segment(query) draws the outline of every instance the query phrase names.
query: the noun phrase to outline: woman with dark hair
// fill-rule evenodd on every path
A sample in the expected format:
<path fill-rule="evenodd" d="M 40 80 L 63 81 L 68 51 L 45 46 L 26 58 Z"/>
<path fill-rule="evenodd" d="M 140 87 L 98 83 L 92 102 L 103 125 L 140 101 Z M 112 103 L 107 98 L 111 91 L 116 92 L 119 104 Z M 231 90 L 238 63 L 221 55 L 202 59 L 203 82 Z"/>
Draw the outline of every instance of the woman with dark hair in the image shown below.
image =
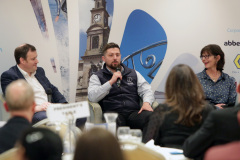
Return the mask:
<path fill-rule="evenodd" d="M 198 79 L 199 79 L 201 84 L 202 84 L 206 99 L 208 101 L 212 104 L 217 106 L 220 108 L 230 106 L 234 106 L 235 104 L 237 94 L 236 91 L 236 87 L 235 78 L 231 77 L 227 74 L 223 72 L 222 73 L 225 62 L 224 56 L 224 52 L 222 50 L 219 45 L 213 44 L 211 44 L 206 46 L 201 50 L 200 57 L 205 67 L 205 69 L 201 72 L 197 74 Z"/>
<path fill-rule="evenodd" d="M 72 160 L 124 160 L 123 154 L 119 144 L 117 140 L 113 135 L 113 134 L 106 130 L 102 128 L 94 128 L 84 133 L 79 137 L 75 150 L 74 159 Z"/>
<path fill-rule="evenodd" d="M 27 130 L 26 130 L 19 141 L 18 141 L 16 145 L 17 149 L 17 154 L 18 160 L 60 160 L 62 159 L 63 147 L 62 141 L 59 135 L 50 130 L 46 128 L 32 128 Z"/>
<path fill-rule="evenodd" d="M 204 93 L 201 85 L 198 79 L 195 74 L 189 66 L 183 64 L 179 64 L 172 68 L 168 76 L 165 88 L 165 100 L 164 104 L 159 104 L 150 118 L 146 135 L 143 140 L 145 143 L 153 138 L 155 145 L 159 145 L 164 147 L 179 148 L 181 149 L 184 142 L 186 138 L 187 138 L 197 130 L 205 119 L 210 111 L 214 109 L 214 107 L 205 101 Z"/>

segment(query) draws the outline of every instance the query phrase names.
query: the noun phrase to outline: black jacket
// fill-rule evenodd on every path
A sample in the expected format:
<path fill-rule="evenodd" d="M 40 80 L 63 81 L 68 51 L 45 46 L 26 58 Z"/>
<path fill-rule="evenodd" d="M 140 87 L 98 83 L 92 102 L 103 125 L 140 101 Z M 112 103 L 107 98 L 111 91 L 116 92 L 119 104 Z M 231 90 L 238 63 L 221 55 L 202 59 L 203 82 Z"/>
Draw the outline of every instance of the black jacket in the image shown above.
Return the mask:
<path fill-rule="evenodd" d="M 200 159 L 203 158 L 204 154 L 208 148 L 215 145 L 224 144 L 234 141 L 240 140 L 240 128 L 237 117 L 237 113 L 240 109 L 240 105 L 237 106 L 232 108 L 228 108 L 219 110 L 212 111 L 209 115 L 204 123 L 198 131 L 187 139 L 184 143 L 183 147 L 184 153 L 185 156 L 191 158 L 196 158 Z"/>
<path fill-rule="evenodd" d="M 182 149 L 182 146 L 184 142 L 187 138 L 198 130 L 206 119 L 207 115 L 215 108 L 212 105 L 208 104 L 206 106 L 203 110 L 202 113 L 202 122 L 194 125 L 195 126 L 186 126 L 181 124 L 177 124 L 174 122 L 178 119 L 179 115 L 177 112 L 169 112 L 172 108 L 165 104 L 160 104 L 154 111 L 154 112 L 150 118 L 149 122 L 148 127 L 147 133 L 143 140 L 145 142 L 149 141 L 150 139 L 154 139 L 154 141 L 155 145 L 159 145 L 163 147 L 167 147 L 176 148 Z"/>
<path fill-rule="evenodd" d="M 31 127 L 31 126 L 30 122 L 26 119 L 22 117 L 13 117 L 1 128 L 0 129 L 0 154 L 14 147 L 14 146 L 16 142 L 20 137 L 23 132 L 27 129 Z"/>

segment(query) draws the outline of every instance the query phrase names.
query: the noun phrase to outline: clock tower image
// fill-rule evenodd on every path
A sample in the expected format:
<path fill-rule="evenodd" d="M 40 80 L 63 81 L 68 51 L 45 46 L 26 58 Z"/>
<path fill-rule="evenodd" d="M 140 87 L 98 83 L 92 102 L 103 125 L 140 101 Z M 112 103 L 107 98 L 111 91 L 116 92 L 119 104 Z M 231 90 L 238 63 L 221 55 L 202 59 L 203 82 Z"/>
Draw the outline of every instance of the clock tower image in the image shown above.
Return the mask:
<path fill-rule="evenodd" d="M 91 14 L 91 22 L 90 27 L 86 30 L 87 36 L 87 45 L 86 50 L 84 56 L 80 57 L 82 58 L 79 63 L 78 83 L 76 97 L 76 101 L 88 100 L 87 99 L 87 91 L 89 79 L 92 74 L 100 69 L 101 69 L 102 63 L 102 48 L 107 44 L 109 35 L 110 29 L 108 25 L 108 19 L 109 15 L 106 9 L 106 0 L 95 0 L 95 5 L 93 9 L 92 7 Z"/>

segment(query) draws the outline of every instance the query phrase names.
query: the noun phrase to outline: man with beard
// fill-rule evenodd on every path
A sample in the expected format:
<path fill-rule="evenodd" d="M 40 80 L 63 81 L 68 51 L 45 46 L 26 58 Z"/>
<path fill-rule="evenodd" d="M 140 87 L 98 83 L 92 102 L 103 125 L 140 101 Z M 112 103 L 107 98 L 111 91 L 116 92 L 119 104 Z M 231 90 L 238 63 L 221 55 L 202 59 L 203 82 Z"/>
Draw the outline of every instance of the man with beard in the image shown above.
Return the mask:
<path fill-rule="evenodd" d="M 105 63 L 102 69 L 97 72 L 90 77 L 88 92 L 88 97 L 90 101 L 99 103 L 102 109 L 103 113 L 110 112 L 114 112 L 118 113 L 117 126 L 129 126 L 132 128 L 142 129 L 144 134 L 146 129 L 149 117 L 153 110 L 151 106 L 154 100 L 153 93 L 149 84 L 143 77 L 141 74 L 133 69 L 128 68 L 128 67 L 121 63 L 121 56 L 120 49 L 118 45 L 114 43 L 109 43 L 104 47 L 102 59 Z M 141 107 L 140 102 L 141 98 L 144 101 Z"/>

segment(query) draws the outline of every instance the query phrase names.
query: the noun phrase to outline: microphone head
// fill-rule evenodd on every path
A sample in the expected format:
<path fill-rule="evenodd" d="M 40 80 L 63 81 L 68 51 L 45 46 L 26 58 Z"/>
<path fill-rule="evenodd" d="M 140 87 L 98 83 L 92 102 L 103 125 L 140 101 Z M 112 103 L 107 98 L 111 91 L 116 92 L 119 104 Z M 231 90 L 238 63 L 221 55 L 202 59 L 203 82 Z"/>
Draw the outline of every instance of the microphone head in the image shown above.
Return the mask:
<path fill-rule="evenodd" d="M 116 69 L 116 72 L 121 72 L 121 67 L 119 65 Z"/>
<path fill-rule="evenodd" d="M 51 88 L 47 88 L 45 92 L 46 92 L 47 95 L 51 95 L 52 93 L 52 89 Z"/>

